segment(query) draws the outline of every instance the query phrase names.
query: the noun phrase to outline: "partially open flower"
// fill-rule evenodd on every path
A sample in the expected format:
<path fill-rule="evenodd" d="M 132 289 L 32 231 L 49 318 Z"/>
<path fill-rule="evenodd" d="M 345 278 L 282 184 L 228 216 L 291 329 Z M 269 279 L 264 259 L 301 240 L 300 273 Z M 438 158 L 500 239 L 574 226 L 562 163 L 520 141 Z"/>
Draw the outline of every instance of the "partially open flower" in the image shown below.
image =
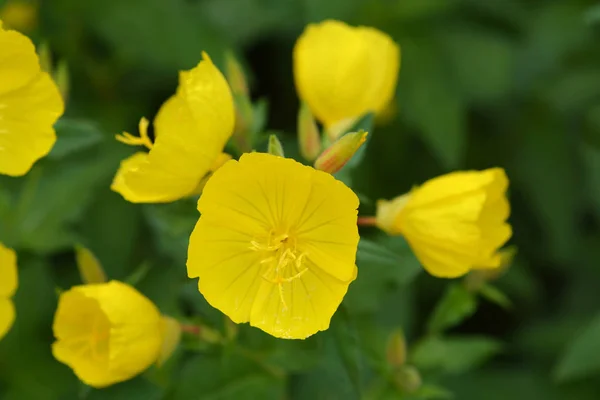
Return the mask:
<path fill-rule="evenodd" d="M 420 262 L 430 274 L 440 277 L 457 277 L 465 274 L 474 268 L 495 268 L 501 265 L 501 257 L 497 251 L 510 237 L 512 233 L 511 227 L 506 221 L 510 213 L 510 208 L 506 195 L 508 180 L 503 169 L 498 167 L 482 171 L 455 172 L 431 180 L 407 194 L 390 201 L 380 200 L 377 206 L 377 226 L 392 235 L 403 235 L 411 246 Z"/>
<path fill-rule="evenodd" d="M 48 74 L 42 71 L 33 44 L 27 37 L 15 31 L 3 29 L 0 20 L 0 173 L 12 176 L 21 176 L 27 173 L 36 161 L 49 153 L 57 139 L 53 126 L 64 110 L 63 101 L 57 87 Z"/>
<path fill-rule="evenodd" d="M 159 359 L 163 343 L 164 323 L 161 315 L 153 303 L 131 286 L 117 281 L 112 281 L 107 283 L 76 286 L 61 294 L 53 326 L 54 335 L 56 339 L 51 349 L 55 358 L 71 367 L 80 380 L 93 387 L 99 388 L 130 379 L 143 371 Z"/>
<path fill-rule="evenodd" d="M 4 337 L 11 327 L 15 318 L 15 310 L 11 298 L 14 294 L 18 285 L 17 262 L 16 255 L 14 251 L 6 247 L 0 243 L 0 340 Z"/>
<path fill-rule="evenodd" d="M 197 206 L 201 216 L 190 238 L 187 267 L 189 278 L 199 277 L 199 289 L 209 303 L 226 314 L 236 323 L 247 322 L 276 337 L 292 339 L 302 339 L 328 327 L 332 317 L 357 273 L 355 262 L 358 241 L 357 218 L 358 198 L 349 188 L 329 174 L 303 165 L 293 160 L 262 153 L 243 154 L 239 161 L 230 161 L 217 171 L 207 184 Z"/>
<path fill-rule="evenodd" d="M 120 193 L 126 200 L 136 203 L 150 203 L 171 202 L 195 193 L 198 186 L 218 159 L 233 132 L 234 122 L 234 107 L 231 93 L 226 80 L 207 55 L 203 53 L 203 60 L 192 70 L 180 73 L 179 86 L 176 94 L 164 103 L 154 121 L 155 142 L 150 141 L 147 131 L 149 122 L 143 118 L 140 123 L 140 138 L 127 133 L 116 138 L 126 144 L 146 146 L 151 151 L 136 153 L 122 162 L 112 185 L 113 190 Z"/>
<path fill-rule="evenodd" d="M 369 112 L 381 113 L 394 96 L 400 65 L 400 49 L 389 36 L 378 30 L 368 27 L 353 27 L 339 21 L 328 20 L 321 23 L 309 25 L 297 41 L 294 50 L 294 72 L 296 87 L 300 98 L 306 102 L 317 119 L 324 124 L 332 141 L 351 127 L 354 121 Z"/>

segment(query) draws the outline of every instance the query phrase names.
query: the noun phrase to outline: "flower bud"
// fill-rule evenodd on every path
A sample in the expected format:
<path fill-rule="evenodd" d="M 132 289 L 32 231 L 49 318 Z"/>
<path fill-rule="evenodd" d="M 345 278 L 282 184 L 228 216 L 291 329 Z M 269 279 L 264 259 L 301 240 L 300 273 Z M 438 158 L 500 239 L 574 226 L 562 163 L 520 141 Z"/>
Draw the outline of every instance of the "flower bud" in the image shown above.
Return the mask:
<path fill-rule="evenodd" d="M 277 137 L 276 135 L 272 134 L 269 136 L 268 149 L 268 153 L 277 156 L 281 157 L 285 157 L 283 148 L 281 143 Z"/>
<path fill-rule="evenodd" d="M 13 29 L 23 33 L 28 33 L 32 31 L 36 28 L 38 20 L 38 9 L 34 2 L 28 1 L 13 1 L 9 0 L 0 10 L 0 19 L 8 29 Z"/>
<path fill-rule="evenodd" d="M 333 174 L 340 170 L 354 155 L 366 140 L 368 133 L 369 132 L 361 131 L 349 133 L 343 136 L 326 149 L 316 160 L 314 166 L 317 169 Z"/>
<path fill-rule="evenodd" d="M 76 261 L 82 282 L 86 284 L 103 283 L 107 281 L 106 275 L 100 263 L 91 251 L 79 245 L 75 246 L 75 253 Z"/>
<path fill-rule="evenodd" d="M 249 91 L 246 77 L 242 68 L 238 61 L 235 57 L 232 52 L 227 52 L 226 57 L 226 78 L 229 84 L 234 95 L 242 95 L 249 96 Z"/>
<path fill-rule="evenodd" d="M 158 360 L 163 342 L 163 321 L 160 313 L 154 304 L 130 285 L 115 280 L 107 283 L 76 286 L 61 294 L 53 325 L 53 330 L 56 340 L 52 346 L 53 355 L 59 361 L 71 367 L 80 380 L 91 387 L 100 388 L 133 378 Z"/>
<path fill-rule="evenodd" d="M 394 381 L 399 389 L 406 393 L 414 393 L 420 388 L 422 384 L 422 380 L 421 376 L 419 372 L 414 366 L 406 365 L 394 373 Z"/>
<path fill-rule="evenodd" d="M 389 365 L 393 367 L 398 367 L 404 365 L 406 358 L 406 343 L 404 335 L 402 330 L 396 330 L 389 336 L 386 352 L 387 360 Z"/>
<path fill-rule="evenodd" d="M 302 102 L 299 109 L 297 121 L 297 125 L 299 145 L 301 155 L 308 161 L 314 161 L 318 156 L 321 150 L 321 144 L 320 133 L 316 123 L 314 117 L 306 103 Z"/>

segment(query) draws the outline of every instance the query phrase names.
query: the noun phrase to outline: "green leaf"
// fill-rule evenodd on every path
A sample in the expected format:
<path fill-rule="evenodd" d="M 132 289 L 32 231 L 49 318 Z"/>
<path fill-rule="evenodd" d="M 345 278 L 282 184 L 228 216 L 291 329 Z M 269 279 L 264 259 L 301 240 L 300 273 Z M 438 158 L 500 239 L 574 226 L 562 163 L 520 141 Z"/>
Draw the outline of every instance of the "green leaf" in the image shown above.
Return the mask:
<path fill-rule="evenodd" d="M 597 316 L 581 331 L 579 335 L 573 338 L 568 345 L 557 366 L 555 372 L 556 379 L 563 382 L 583 378 L 587 376 L 600 374 L 600 358 L 595 356 L 600 353 L 600 316 Z"/>
<path fill-rule="evenodd" d="M 0 217 L 4 222 L 0 227 L 0 237 L 4 237 L 14 247 L 32 250 L 44 253 L 59 249 L 70 248 L 79 241 L 74 225 L 91 202 L 99 189 L 108 186 L 123 153 L 112 143 L 106 143 L 98 149 L 91 148 L 84 151 L 72 153 L 60 160 L 43 160 L 34 167 L 26 177 L 19 181 L 13 193 L 17 193 L 9 209 L 0 209 Z"/>
<path fill-rule="evenodd" d="M 102 133 L 94 123 L 85 120 L 71 119 L 62 117 L 55 125 L 57 137 L 57 141 L 52 150 L 48 155 L 48 159 L 54 159 L 58 160 L 74 152 L 80 152 L 101 142 L 104 138 Z"/>
<path fill-rule="evenodd" d="M 446 337 L 431 336 L 420 341 L 413 347 L 410 360 L 417 367 L 424 370 L 440 370 L 445 373 L 460 374 L 475 368 L 498 353 L 502 348 L 501 344 L 495 340 L 489 338 L 476 336 Z"/>
<path fill-rule="evenodd" d="M 341 310 L 334 316 L 331 327 L 340 356 L 341 360 L 358 396 L 362 398 L 363 386 L 363 357 L 358 333 L 354 324 L 346 313 Z"/>
<path fill-rule="evenodd" d="M 99 390 L 93 388 L 85 398 L 85 400 L 159 400 L 164 398 L 164 389 L 154 385 L 142 377 L 138 376 L 132 380 L 117 384 L 113 386 Z"/>
<path fill-rule="evenodd" d="M 421 266 L 404 239 L 398 236 L 394 237 L 383 235 L 375 240 L 361 238 L 358 247 L 357 257 L 358 277 L 350 286 L 349 291 L 344 300 L 345 305 L 350 313 L 363 313 L 376 311 L 383 296 L 395 286 L 402 286 L 410 284 L 422 270 Z"/>
<path fill-rule="evenodd" d="M 462 284 L 450 284 L 444 295 L 437 305 L 428 322 L 428 331 L 431 333 L 438 333 L 459 324 L 465 319 L 474 314 L 477 308 L 477 300 L 475 295 L 467 290 Z"/>
<path fill-rule="evenodd" d="M 149 205 L 145 207 L 144 213 L 148 222 L 154 231 L 158 247 L 161 252 L 175 260 L 179 265 L 184 265 L 187 258 L 187 252 L 189 239 L 194 227 L 200 216 L 196 206 L 197 201 L 193 199 L 184 199 L 173 203 L 163 204 Z"/>
<path fill-rule="evenodd" d="M 338 399 L 357 400 L 361 398 L 356 390 L 356 386 L 342 357 L 339 350 L 339 345 L 335 343 L 336 339 L 333 335 L 325 335 L 325 345 L 321 353 L 321 360 L 318 366 L 304 373 L 295 375 L 291 381 L 290 396 L 292 400 L 317 399 Z"/>
<path fill-rule="evenodd" d="M 496 287 L 490 284 L 486 284 L 479 289 L 479 294 L 486 299 L 506 309 L 510 309 L 512 307 L 512 303 L 510 299 L 501 291 Z"/>
<path fill-rule="evenodd" d="M 499 98 L 509 91 L 513 82 L 515 58 L 515 48 L 502 33 L 463 24 L 458 25 L 460 26 L 443 29 L 440 40 L 452 71 L 463 94 L 469 99 L 476 101 L 485 101 Z"/>
<path fill-rule="evenodd" d="M 235 353 L 221 354 L 202 354 L 189 360 L 184 366 L 173 387 L 172 400 L 204 399 L 208 400 L 269 399 L 277 400 L 283 397 L 283 381 L 271 375 L 258 364 L 252 360 Z"/>
<path fill-rule="evenodd" d="M 430 400 L 448 400 L 454 398 L 454 394 L 449 390 L 439 386 L 428 384 L 424 384 L 426 385 L 421 386 L 417 392 L 412 397 L 417 399 Z"/>
<path fill-rule="evenodd" d="M 403 118 L 416 128 L 418 134 L 445 168 L 456 168 L 461 165 L 465 154 L 466 139 L 465 104 L 445 63 L 440 55 L 440 51 L 429 41 L 423 41 L 418 44 L 407 41 L 403 46 L 403 70 L 399 85 L 399 108 Z"/>

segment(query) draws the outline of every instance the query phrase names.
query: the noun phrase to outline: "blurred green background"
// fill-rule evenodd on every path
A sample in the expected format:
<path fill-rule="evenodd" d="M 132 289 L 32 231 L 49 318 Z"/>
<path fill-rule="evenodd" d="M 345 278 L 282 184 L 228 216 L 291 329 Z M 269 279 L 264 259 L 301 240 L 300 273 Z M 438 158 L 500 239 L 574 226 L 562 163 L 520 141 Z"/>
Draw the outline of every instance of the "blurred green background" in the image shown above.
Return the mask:
<path fill-rule="evenodd" d="M 19 316 L 11 332 L 0 343 L 0 399 L 397 399 L 522 400 L 598 400 L 600 391 L 600 4 L 579 0 L 49 0 L 33 4 L 37 16 L 22 27 L 37 45 L 46 40 L 56 62 L 67 61 L 70 72 L 70 92 L 65 116 L 57 125 L 59 140 L 55 150 L 22 179 L 0 178 L 0 240 L 19 251 L 20 286 L 15 299 Z M 422 272 L 404 242 L 365 230 L 358 257 L 359 274 L 328 330 L 305 341 L 279 341 L 245 324 L 227 345 L 214 345 L 188 337 L 168 365 L 103 391 L 86 388 L 50 354 L 51 326 L 58 290 L 80 283 L 72 249 L 77 242 L 92 249 L 112 279 L 130 280 L 166 314 L 198 322 L 224 332 L 232 329 L 223 316 L 206 303 L 184 271 L 188 237 L 198 216 L 193 199 L 166 205 L 132 205 L 108 188 L 120 160 L 133 151 L 112 138 L 124 129 L 134 133 L 140 116 L 152 117 L 177 86 L 177 71 L 195 66 L 204 49 L 222 69 L 226 50 L 234 51 L 247 72 L 254 99 L 268 100 L 267 127 L 279 133 L 286 149 L 294 155 L 297 101 L 292 74 L 292 48 L 306 24 L 330 18 L 377 27 L 391 35 L 403 50 L 395 113 L 374 127 L 365 158 L 355 174 L 352 187 L 362 196 L 361 213 L 373 214 L 375 199 L 394 197 L 429 178 L 453 170 L 503 166 L 509 175 L 516 260 L 506 274 L 493 283 L 496 291 L 483 296 L 466 290 L 462 283 L 435 279 Z M 385 355 L 390 335 L 403 328 L 409 345 L 409 363 L 419 369 L 424 386 L 410 394 Z M 510 298 L 513 306 L 504 305 L 500 291 Z"/>

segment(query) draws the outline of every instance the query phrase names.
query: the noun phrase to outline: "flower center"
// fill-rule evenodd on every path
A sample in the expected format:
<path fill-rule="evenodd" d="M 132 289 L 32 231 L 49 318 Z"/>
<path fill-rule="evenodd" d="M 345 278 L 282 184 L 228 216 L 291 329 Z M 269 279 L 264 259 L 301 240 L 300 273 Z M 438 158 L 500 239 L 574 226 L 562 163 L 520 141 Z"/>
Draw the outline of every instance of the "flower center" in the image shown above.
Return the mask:
<path fill-rule="evenodd" d="M 264 274 L 261 276 L 267 281 L 278 286 L 279 293 L 284 309 L 288 308 L 284 297 L 283 286 L 285 283 L 289 283 L 301 277 L 308 269 L 305 262 L 306 253 L 300 252 L 297 248 L 297 242 L 295 238 L 285 233 L 281 234 L 271 231 L 265 240 L 260 241 L 252 240 L 250 249 L 263 253 L 264 257 L 259 263 L 267 265 Z"/>

